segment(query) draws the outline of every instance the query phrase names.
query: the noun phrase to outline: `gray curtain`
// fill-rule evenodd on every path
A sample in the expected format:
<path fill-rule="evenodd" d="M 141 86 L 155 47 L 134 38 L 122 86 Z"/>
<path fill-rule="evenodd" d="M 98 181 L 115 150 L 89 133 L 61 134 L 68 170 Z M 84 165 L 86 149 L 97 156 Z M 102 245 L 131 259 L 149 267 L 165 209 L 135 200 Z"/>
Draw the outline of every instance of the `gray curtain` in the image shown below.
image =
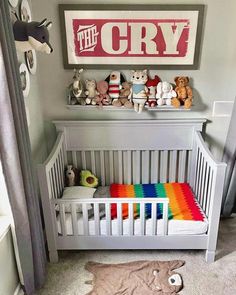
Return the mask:
<path fill-rule="evenodd" d="M 225 182 L 224 192 L 223 196 L 222 213 L 223 216 L 228 217 L 234 212 L 236 212 L 236 102 L 234 102 L 234 105 L 231 119 L 229 129 L 227 136 L 223 157 L 223 161 L 227 163 L 226 177 Z"/>
<path fill-rule="evenodd" d="M 18 63 L 15 49 L 11 23 L 10 18 L 8 0 L 0 0 L 0 25 L 1 61 L 4 60 L 0 65 L 2 70 L 4 68 L 6 75 L 1 77 L 0 92 L 0 152 L 3 169 L 5 177 L 16 230 L 16 236 L 20 261 L 24 282 L 24 287 L 26 294 L 34 294 L 35 288 L 39 288 L 43 285 L 45 278 L 46 262 L 45 247 L 39 205 L 39 201 L 34 183 L 31 156 L 31 150 L 25 111 L 24 100 L 20 86 L 20 79 L 18 71 Z"/>

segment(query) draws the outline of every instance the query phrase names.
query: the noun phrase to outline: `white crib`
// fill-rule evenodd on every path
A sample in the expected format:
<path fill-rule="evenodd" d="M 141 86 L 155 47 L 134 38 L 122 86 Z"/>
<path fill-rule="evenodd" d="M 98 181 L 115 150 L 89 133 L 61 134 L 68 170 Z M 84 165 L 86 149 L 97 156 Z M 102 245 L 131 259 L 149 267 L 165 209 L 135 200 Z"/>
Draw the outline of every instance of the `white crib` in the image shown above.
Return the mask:
<path fill-rule="evenodd" d="M 58 262 L 58 250 L 70 249 L 206 249 L 206 262 L 214 261 L 216 247 L 222 195 L 226 164 L 215 161 L 202 138 L 201 133 L 205 119 L 183 119 L 163 120 L 112 121 L 54 121 L 58 134 L 58 136 L 53 149 L 46 162 L 38 167 L 38 173 L 43 209 L 50 261 Z M 64 187 L 64 174 L 65 166 L 70 162 L 77 168 L 90 170 L 100 178 L 102 187 L 113 183 L 123 183 L 130 184 L 168 182 L 188 182 L 208 220 L 208 228 L 206 233 L 189 235 L 185 234 L 168 234 L 168 199 L 154 198 L 127 198 L 123 199 L 115 198 L 65 200 L 61 199 Z M 135 235 L 134 228 L 135 220 L 133 214 L 133 203 L 140 203 L 140 233 Z M 152 214 L 149 223 L 151 230 L 147 235 L 144 208 L 147 203 L 152 203 Z M 124 234 L 122 214 L 122 204 L 128 204 L 128 233 Z M 112 233 L 111 204 L 117 203 L 116 235 Z M 92 204 L 94 211 L 94 233 L 91 235 L 87 205 Z M 67 231 L 65 205 L 70 205 L 71 210 L 72 232 Z M 163 203 L 163 223 L 156 223 L 156 207 L 158 203 Z M 83 232 L 79 231 L 76 208 L 77 204 L 82 204 L 82 222 Z M 106 219 L 102 222 L 99 214 L 99 204 L 105 204 Z M 101 222 L 105 223 L 106 233 L 101 234 Z M 58 221 L 60 225 L 60 231 L 58 227 Z M 158 232 L 157 227 L 161 227 Z"/>

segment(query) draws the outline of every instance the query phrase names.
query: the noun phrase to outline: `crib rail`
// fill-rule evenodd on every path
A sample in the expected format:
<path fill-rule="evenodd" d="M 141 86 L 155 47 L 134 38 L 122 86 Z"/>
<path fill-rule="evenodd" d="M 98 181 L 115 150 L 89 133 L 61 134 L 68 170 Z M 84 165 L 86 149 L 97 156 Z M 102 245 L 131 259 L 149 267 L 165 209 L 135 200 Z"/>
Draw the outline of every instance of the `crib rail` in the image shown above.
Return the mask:
<path fill-rule="evenodd" d="M 214 199 L 218 194 L 218 198 L 222 198 L 222 189 L 224 181 L 226 164 L 225 163 L 217 162 L 213 157 L 211 153 L 203 140 L 200 132 L 196 132 L 195 145 L 193 150 L 193 154 L 195 158 L 193 161 L 192 173 L 191 178 L 191 185 L 196 197 L 205 213 L 208 218 L 210 214 L 211 205 L 214 203 Z M 216 193 L 216 184 L 218 184 L 219 191 Z"/>
<path fill-rule="evenodd" d="M 51 204 L 54 217 L 55 226 L 57 226 L 57 215 L 59 210 L 61 232 L 62 236 L 68 236 L 66 221 L 66 208 L 70 207 L 71 218 L 72 222 L 73 236 L 78 236 L 79 232 L 76 208 L 78 204 L 82 205 L 83 229 L 83 235 L 90 237 L 88 209 L 87 205 L 92 205 L 94 219 L 95 233 L 96 237 L 101 235 L 101 220 L 99 214 L 99 204 L 105 204 L 106 236 L 113 236 L 112 230 L 111 207 L 112 203 L 117 205 L 117 232 L 119 236 L 124 236 L 123 226 L 122 205 L 128 204 L 128 211 L 129 233 L 130 237 L 134 235 L 134 224 L 135 220 L 134 213 L 134 204 L 139 204 L 140 208 L 140 236 L 146 236 L 146 228 L 145 205 L 151 204 L 151 216 L 152 234 L 153 236 L 157 235 L 157 208 L 158 204 L 162 204 L 163 223 L 161 231 L 164 236 L 168 234 L 168 207 L 169 199 L 165 198 L 147 198 L 143 199 L 127 198 L 100 198 L 98 199 L 58 199 L 51 200 Z"/>
<path fill-rule="evenodd" d="M 191 157 L 191 150 L 140 150 L 78 150 L 68 151 L 67 153 L 69 162 L 73 163 L 73 165 L 79 169 L 88 170 L 92 171 L 100 180 L 102 186 L 109 185 L 114 183 L 132 184 L 166 182 L 187 182 L 189 174 L 189 160 Z"/>
<path fill-rule="evenodd" d="M 65 181 L 64 173 L 67 160 L 67 155 L 65 150 L 64 135 L 62 132 L 60 132 L 54 145 L 54 147 L 47 159 L 46 162 L 38 166 L 38 173 L 40 185 L 42 196 L 49 196 L 49 199 L 56 198 L 54 199 L 61 197 L 65 185 L 64 181 Z"/>

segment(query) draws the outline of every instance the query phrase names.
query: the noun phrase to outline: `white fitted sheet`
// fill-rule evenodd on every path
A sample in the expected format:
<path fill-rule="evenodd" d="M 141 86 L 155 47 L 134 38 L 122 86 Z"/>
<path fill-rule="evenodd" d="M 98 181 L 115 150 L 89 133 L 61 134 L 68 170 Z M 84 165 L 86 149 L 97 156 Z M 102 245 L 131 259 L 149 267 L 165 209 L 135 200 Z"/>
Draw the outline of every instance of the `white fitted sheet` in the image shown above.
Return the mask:
<path fill-rule="evenodd" d="M 168 227 L 168 234 L 173 235 L 198 235 L 206 233 L 208 228 L 208 222 L 205 217 L 204 221 L 176 220 L 169 220 Z M 71 213 L 65 213 L 66 227 L 66 231 L 67 235 L 73 235 L 72 218 Z M 83 223 L 83 219 L 81 214 L 77 213 L 77 218 L 79 236 L 84 234 Z M 140 219 L 134 219 L 134 235 L 141 235 L 141 226 Z M 152 235 L 152 223 L 151 219 L 146 219 L 146 223 L 145 227 L 146 235 Z M 125 219 L 123 222 L 123 235 L 129 236 L 129 219 Z M 106 230 L 106 220 L 101 218 L 100 223 L 100 229 L 101 235 L 107 235 Z M 161 220 L 157 220 L 157 235 L 163 235 L 163 219 L 159 219 Z M 115 219 L 111 221 L 112 223 L 112 235 L 118 235 L 118 228 L 117 219 Z M 92 218 L 89 222 L 89 235 L 95 235 L 95 222 Z M 58 232 L 61 233 L 61 228 L 60 217 L 58 214 L 57 218 Z"/>

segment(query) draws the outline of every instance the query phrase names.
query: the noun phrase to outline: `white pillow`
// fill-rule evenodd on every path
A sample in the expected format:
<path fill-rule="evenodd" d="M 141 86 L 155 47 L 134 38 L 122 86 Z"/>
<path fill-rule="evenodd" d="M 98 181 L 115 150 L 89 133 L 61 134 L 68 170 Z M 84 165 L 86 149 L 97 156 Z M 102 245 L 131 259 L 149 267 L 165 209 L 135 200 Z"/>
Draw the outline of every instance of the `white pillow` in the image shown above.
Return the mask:
<path fill-rule="evenodd" d="M 64 190 L 63 194 L 62 199 L 86 199 L 93 198 L 94 193 L 96 190 L 96 188 L 93 188 L 81 186 L 74 186 L 70 187 L 66 187 Z M 71 208 L 70 204 L 66 204 L 68 205 L 65 205 L 65 212 L 67 213 L 71 213 Z M 79 213 L 82 213 L 82 204 L 77 204 L 77 210 L 75 210 Z M 88 204 L 87 207 L 88 210 L 92 209 L 92 208 L 91 204 Z"/>

